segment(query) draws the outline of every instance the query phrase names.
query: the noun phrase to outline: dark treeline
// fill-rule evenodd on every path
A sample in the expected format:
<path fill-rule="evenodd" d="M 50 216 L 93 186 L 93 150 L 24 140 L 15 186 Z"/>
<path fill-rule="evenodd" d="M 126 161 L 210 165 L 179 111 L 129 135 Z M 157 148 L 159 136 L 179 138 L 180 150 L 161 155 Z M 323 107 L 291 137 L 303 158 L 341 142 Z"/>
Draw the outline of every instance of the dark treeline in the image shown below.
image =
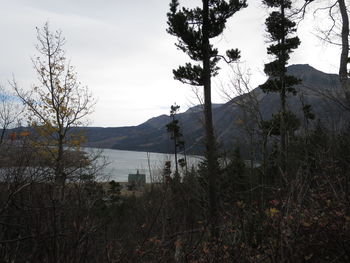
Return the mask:
<path fill-rule="evenodd" d="M 177 118 L 178 105 L 171 106 L 169 124 L 162 128 L 168 132 L 176 155 L 176 163 L 165 162 L 157 180 L 138 188 L 131 184 L 128 191 L 114 181 L 102 182 L 101 172 L 103 165 L 98 155 L 90 156 L 79 151 L 85 137 L 70 130 L 82 124 L 82 118 L 89 114 L 94 103 L 87 89 L 78 82 L 74 70 L 66 61 L 63 49 L 64 41 L 60 31 L 50 32 L 48 24 L 38 31 L 38 58 L 33 61 L 40 82 L 28 93 L 22 91 L 14 80 L 11 84 L 25 106 L 26 120 L 35 132 L 24 131 L 7 139 L 0 137 L 0 262 L 7 262 L 206 262 L 350 262 L 350 140 L 348 78 L 340 74 L 341 92 L 318 93 L 340 109 L 339 119 L 346 121 L 335 123 L 319 117 L 295 87 L 301 80 L 288 75 L 286 70 L 290 54 L 301 43 L 296 34 L 296 25 L 292 15 L 305 14 L 309 5 L 321 5 L 322 1 L 307 1 L 296 14 L 290 0 L 262 0 L 270 13 L 266 21 L 269 40 L 268 52 L 273 60 L 265 65 L 265 73 L 271 78 L 260 87 L 263 92 L 279 94 L 279 110 L 267 120 L 260 111 L 258 93 L 247 93 L 236 103 L 243 113 L 240 123 L 244 131 L 239 138 L 231 140 L 241 142 L 231 149 L 223 149 L 216 140 L 211 113 L 211 78 L 218 73 L 218 63 L 220 59 L 229 63 L 239 60 L 240 50 L 232 49 L 222 56 L 209 40 L 222 34 L 227 20 L 246 5 L 246 1 L 202 0 L 202 6 L 194 9 L 180 8 L 178 1 L 172 0 L 168 16 L 168 32 L 178 38 L 177 46 L 194 61 L 174 70 L 174 77 L 182 82 L 204 87 L 205 157 L 198 167 L 189 167 L 185 158 L 178 158 L 177 152 L 186 152 L 186 139 L 183 135 L 181 123 Z M 288 96 L 300 96 L 302 116 L 291 111 L 288 106 Z M 13 104 L 10 111 L 3 111 L 0 118 L 15 121 Z M 243 91 L 247 82 L 244 76 L 236 71 L 240 85 L 236 90 Z M 345 27 L 344 1 L 333 1 L 340 9 Z M 342 47 L 346 46 L 346 30 L 342 30 Z M 248 161 L 241 157 L 243 152 L 250 157 Z M 4 122 L 3 131 L 9 127 L 9 122 Z"/>

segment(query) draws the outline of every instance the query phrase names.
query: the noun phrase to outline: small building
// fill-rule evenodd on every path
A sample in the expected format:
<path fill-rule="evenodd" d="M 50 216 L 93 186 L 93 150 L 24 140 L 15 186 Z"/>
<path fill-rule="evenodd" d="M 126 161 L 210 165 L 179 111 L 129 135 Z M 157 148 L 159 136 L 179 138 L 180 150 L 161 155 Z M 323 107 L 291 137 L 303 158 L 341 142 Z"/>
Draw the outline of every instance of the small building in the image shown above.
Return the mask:
<path fill-rule="evenodd" d="M 129 174 L 128 177 L 128 182 L 130 185 L 141 186 L 145 184 L 146 182 L 146 175 L 144 174 L 140 174 L 139 171 L 138 169 L 136 174 Z"/>

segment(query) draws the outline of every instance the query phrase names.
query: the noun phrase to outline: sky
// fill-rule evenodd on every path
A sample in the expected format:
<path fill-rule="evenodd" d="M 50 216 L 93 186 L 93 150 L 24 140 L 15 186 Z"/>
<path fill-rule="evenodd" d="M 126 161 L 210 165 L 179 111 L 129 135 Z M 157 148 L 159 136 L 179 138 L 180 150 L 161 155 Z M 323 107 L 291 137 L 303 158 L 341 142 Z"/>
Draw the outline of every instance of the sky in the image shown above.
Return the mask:
<path fill-rule="evenodd" d="M 174 80 L 172 70 L 189 61 L 188 57 L 175 47 L 176 38 L 166 33 L 167 23 L 166 14 L 169 8 L 169 0 L 50 0 L 0 0 L 0 30 L 1 34 L 0 51 L 0 83 L 6 87 L 13 76 L 21 88 L 28 89 L 38 81 L 30 58 L 36 57 L 36 27 L 42 27 L 48 20 L 51 30 L 60 29 L 67 41 L 65 46 L 66 54 L 78 73 L 78 80 L 89 88 L 97 102 L 93 113 L 89 117 L 88 126 L 114 127 L 138 125 L 150 118 L 163 114 L 168 114 L 171 105 L 175 103 L 181 106 L 181 112 L 199 103 L 195 93 L 191 87 Z M 211 42 L 223 53 L 226 49 L 237 48 L 241 50 L 241 66 L 250 71 L 252 88 L 261 84 L 267 79 L 263 72 L 264 64 L 272 60 L 266 55 L 267 39 L 264 23 L 268 10 L 260 5 L 261 1 L 248 0 L 249 7 L 237 13 L 228 21 L 224 34 Z M 321 42 L 317 36 L 315 24 L 323 21 L 310 15 L 298 25 L 298 35 L 302 42 L 297 51 L 293 53 L 290 64 L 308 64 L 325 72 L 334 73 L 338 72 L 339 48 Z M 223 103 L 228 100 L 221 91 L 230 85 L 230 80 L 233 76 L 232 70 L 226 64 L 219 64 L 222 68 L 220 73 L 213 81 L 213 103 Z M 199 3 L 199 0 L 180 0 L 180 4 L 192 7 Z"/>

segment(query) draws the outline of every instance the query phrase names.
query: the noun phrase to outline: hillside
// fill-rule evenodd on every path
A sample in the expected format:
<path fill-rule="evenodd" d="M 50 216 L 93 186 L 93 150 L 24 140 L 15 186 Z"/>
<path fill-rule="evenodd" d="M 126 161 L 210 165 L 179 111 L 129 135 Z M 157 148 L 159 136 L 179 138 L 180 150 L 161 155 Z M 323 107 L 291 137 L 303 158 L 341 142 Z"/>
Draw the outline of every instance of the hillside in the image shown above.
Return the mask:
<path fill-rule="evenodd" d="M 166 130 L 165 125 L 170 121 L 170 117 L 166 115 L 162 115 L 150 119 L 143 123 L 137 126 L 112 128 L 102 128 L 94 127 L 82 128 L 86 133 L 88 140 L 87 146 L 126 150 L 158 152 L 172 152 L 172 145 Z M 308 65 L 293 65 L 288 67 L 288 73 L 302 79 L 302 84 L 297 86 L 298 96 L 289 96 L 288 105 L 290 109 L 302 118 L 301 109 L 301 94 L 304 102 L 312 105 L 312 109 L 318 119 L 332 119 L 335 123 L 340 116 L 338 107 L 332 102 L 328 101 L 318 94 L 332 90 L 339 90 L 338 76 L 334 74 L 329 74 L 319 71 Z M 244 132 L 241 121 L 246 115 L 238 105 L 240 101 L 244 100 L 249 103 L 249 96 L 254 95 L 257 100 L 262 117 L 266 120 L 271 118 L 272 114 L 276 113 L 279 107 L 279 98 L 277 94 L 265 94 L 258 87 L 249 93 L 235 98 L 224 104 L 218 104 L 213 107 L 213 115 L 215 130 L 219 142 L 227 148 L 234 144 L 238 141 L 242 142 L 242 136 Z M 188 151 L 198 153 L 203 149 L 203 141 L 202 114 L 199 106 L 196 106 L 183 113 L 178 114 L 177 118 L 179 119 L 187 146 Z"/>

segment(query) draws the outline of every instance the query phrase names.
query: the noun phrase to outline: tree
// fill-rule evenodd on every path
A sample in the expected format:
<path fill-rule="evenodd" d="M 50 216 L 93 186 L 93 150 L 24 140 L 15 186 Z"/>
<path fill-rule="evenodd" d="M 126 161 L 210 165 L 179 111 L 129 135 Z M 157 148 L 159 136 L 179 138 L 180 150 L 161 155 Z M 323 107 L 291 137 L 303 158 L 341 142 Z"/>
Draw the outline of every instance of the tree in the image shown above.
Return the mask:
<path fill-rule="evenodd" d="M 349 103 L 350 101 L 350 85 L 349 85 L 347 65 L 349 61 L 349 18 L 347 8 L 344 0 L 338 0 L 339 9 L 341 14 L 342 22 L 341 40 L 342 42 L 342 50 L 340 58 L 340 60 L 339 75 L 341 84 L 347 99 Z"/>
<path fill-rule="evenodd" d="M 22 113 L 23 109 L 20 104 L 16 101 L 16 99 L 5 87 L 0 85 L 0 128 L 2 129 L 0 137 L 0 146 L 1 146 L 4 140 L 5 133 L 7 130 L 9 128 L 17 122 L 19 121 L 19 117 Z"/>
<path fill-rule="evenodd" d="M 349 8 L 347 5 L 345 0 L 334 0 L 330 1 L 318 0 L 305 0 L 300 10 L 303 18 L 305 14 L 307 7 L 311 4 L 317 7 L 314 13 L 321 11 L 325 11 L 329 17 L 330 23 L 322 23 L 329 25 L 327 28 L 322 28 L 320 38 L 325 41 L 331 44 L 336 45 L 341 47 L 340 61 L 339 66 L 339 79 L 348 104 L 349 104 L 350 100 L 350 89 L 348 65 L 349 61 L 349 16 L 348 12 Z M 324 20 L 325 15 L 322 15 L 322 20 Z M 337 41 L 340 39 L 340 42 Z"/>
<path fill-rule="evenodd" d="M 17 225 L 24 225 L 17 230 L 13 230 L 13 234 L 20 237 L 24 236 L 35 245 L 30 249 L 24 244 L 28 241 L 20 239 L 24 246 L 23 255 L 30 256 L 30 261 L 58 262 L 63 261 L 72 262 L 76 260 L 84 261 L 89 249 L 86 245 L 96 230 L 104 224 L 98 215 L 103 207 L 102 203 L 103 192 L 100 185 L 93 180 L 100 168 L 99 164 L 80 151 L 80 145 L 83 141 L 82 135 L 75 132 L 74 127 L 84 124 L 84 119 L 92 110 L 94 102 L 88 89 L 77 80 L 77 75 L 74 69 L 67 60 L 64 49 L 65 40 L 60 31 L 51 32 L 47 22 L 41 29 L 37 28 L 37 37 L 38 43 L 36 47 L 38 54 L 32 61 L 39 81 L 27 92 L 20 89 L 15 80 L 12 84 L 17 94 L 26 107 L 29 125 L 33 126 L 33 131 L 29 137 L 29 147 L 30 163 L 25 166 L 29 172 L 23 173 L 23 177 L 34 178 L 29 187 L 19 193 L 18 197 L 26 203 L 19 202 L 8 211 L 17 214 L 25 210 Z M 41 228 L 41 233 L 36 233 L 35 229 Z M 65 187 L 68 180 L 71 186 Z"/>
<path fill-rule="evenodd" d="M 290 57 L 289 54 L 300 45 L 300 41 L 298 37 L 290 37 L 295 33 L 296 29 L 295 28 L 296 24 L 287 17 L 286 11 L 292 8 L 291 0 L 263 0 L 264 4 L 271 8 L 278 8 L 280 11 L 273 11 L 267 19 L 265 23 L 269 34 L 269 40 L 273 43 L 267 49 L 267 53 L 275 57 L 275 61 L 265 64 L 264 72 L 270 77 L 267 82 L 260 86 L 264 92 L 278 92 L 280 95 L 280 101 L 281 105 L 278 119 L 280 123 L 280 136 L 281 158 L 280 162 L 282 171 L 285 175 L 287 168 L 286 169 L 287 158 L 287 115 L 290 115 L 287 110 L 286 100 L 288 93 L 296 94 L 296 90 L 292 87 L 301 81 L 293 76 L 287 75 L 287 70 L 286 68 Z"/>
<path fill-rule="evenodd" d="M 121 195 L 121 191 L 122 187 L 120 183 L 113 180 L 109 182 L 109 188 L 107 192 L 109 197 L 110 197 L 110 202 L 113 203 L 117 203 L 120 199 Z"/>
<path fill-rule="evenodd" d="M 65 163 L 66 158 L 65 154 L 68 150 L 77 149 L 82 141 L 82 136 L 70 130 L 74 127 L 83 124 L 83 118 L 87 115 L 91 113 L 94 102 L 88 89 L 77 80 L 77 74 L 66 58 L 64 49 L 65 39 L 60 31 L 51 32 L 47 22 L 41 29 L 37 27 L 37 37 L 38 43 L 36 47 L 38 53 L 37 57 L 32 59 L 38 78 L 38 84 L 33 87 L 29 92 L 24 92 L 18 88 L 18 84 L 14 81 L 13 85 L 16 92 L 27 108 L 29 117 L 30 124 L 35 127 L 39 137 L 35 142 L 39 149 L 44 149 L 45 153 L 52 162 L 52 166 L 54 170 L 54 180 L 61 188 L 61 198 L 63 198 L 65 183 L 69 175 L 68 167 Z"/>
<path fill-rule="evenodd" d="M 180 108 L 181 107 L 175 104 L 171 106 L 170 115 L 172 121 L 166 125 L 167 130 L 171 135 L 171 139 L 174 140 L 174 145 L 175 165 L 175 177 L 179 177 L 178 166 L 178 149 L 183 146 L 184 146 L 184 141 L 181 140 L 182 134 L 180 130 L 179 122 L 175 117 Z"/>
<path fill-rule="evenodd" d="M 215 235 L 217 223 L 217 208 L 216 177 L 219 171 L 212 116 L 211 89 L 211 77 L 217 76 L 219 68 L 217 65 L 221 58 L 228 62 L 232 62 L 240 58 L 240 53 L 238 49 L 234 49 L 226 51 L 226 57 L 219 55 L 218 50 L 210 44 L 210 39 L 218 36 L 222 34 L 227 20 L 242 8 L 246 7 L 246 0 L 202 0 L 202 8 L 198 7 L 191 9 L 185 8 L 179 9 L 179 0 L 172 0 L 170 4 L 170 12 L 167 14 L 168 18 L 168 27 L 167 32 L 172 35 L 177 37 L 179 42 L 176 45 L 179 49 L 186 53 L 191 59 L 197 62 L 196 64 L 187 63 L 173 71 L 175 79 L 191 85 L 204 87 L 204 110 L 205 126 L 206 148 L 206 156 L 208 163 L 209 220 L 212 234 Z"/>

